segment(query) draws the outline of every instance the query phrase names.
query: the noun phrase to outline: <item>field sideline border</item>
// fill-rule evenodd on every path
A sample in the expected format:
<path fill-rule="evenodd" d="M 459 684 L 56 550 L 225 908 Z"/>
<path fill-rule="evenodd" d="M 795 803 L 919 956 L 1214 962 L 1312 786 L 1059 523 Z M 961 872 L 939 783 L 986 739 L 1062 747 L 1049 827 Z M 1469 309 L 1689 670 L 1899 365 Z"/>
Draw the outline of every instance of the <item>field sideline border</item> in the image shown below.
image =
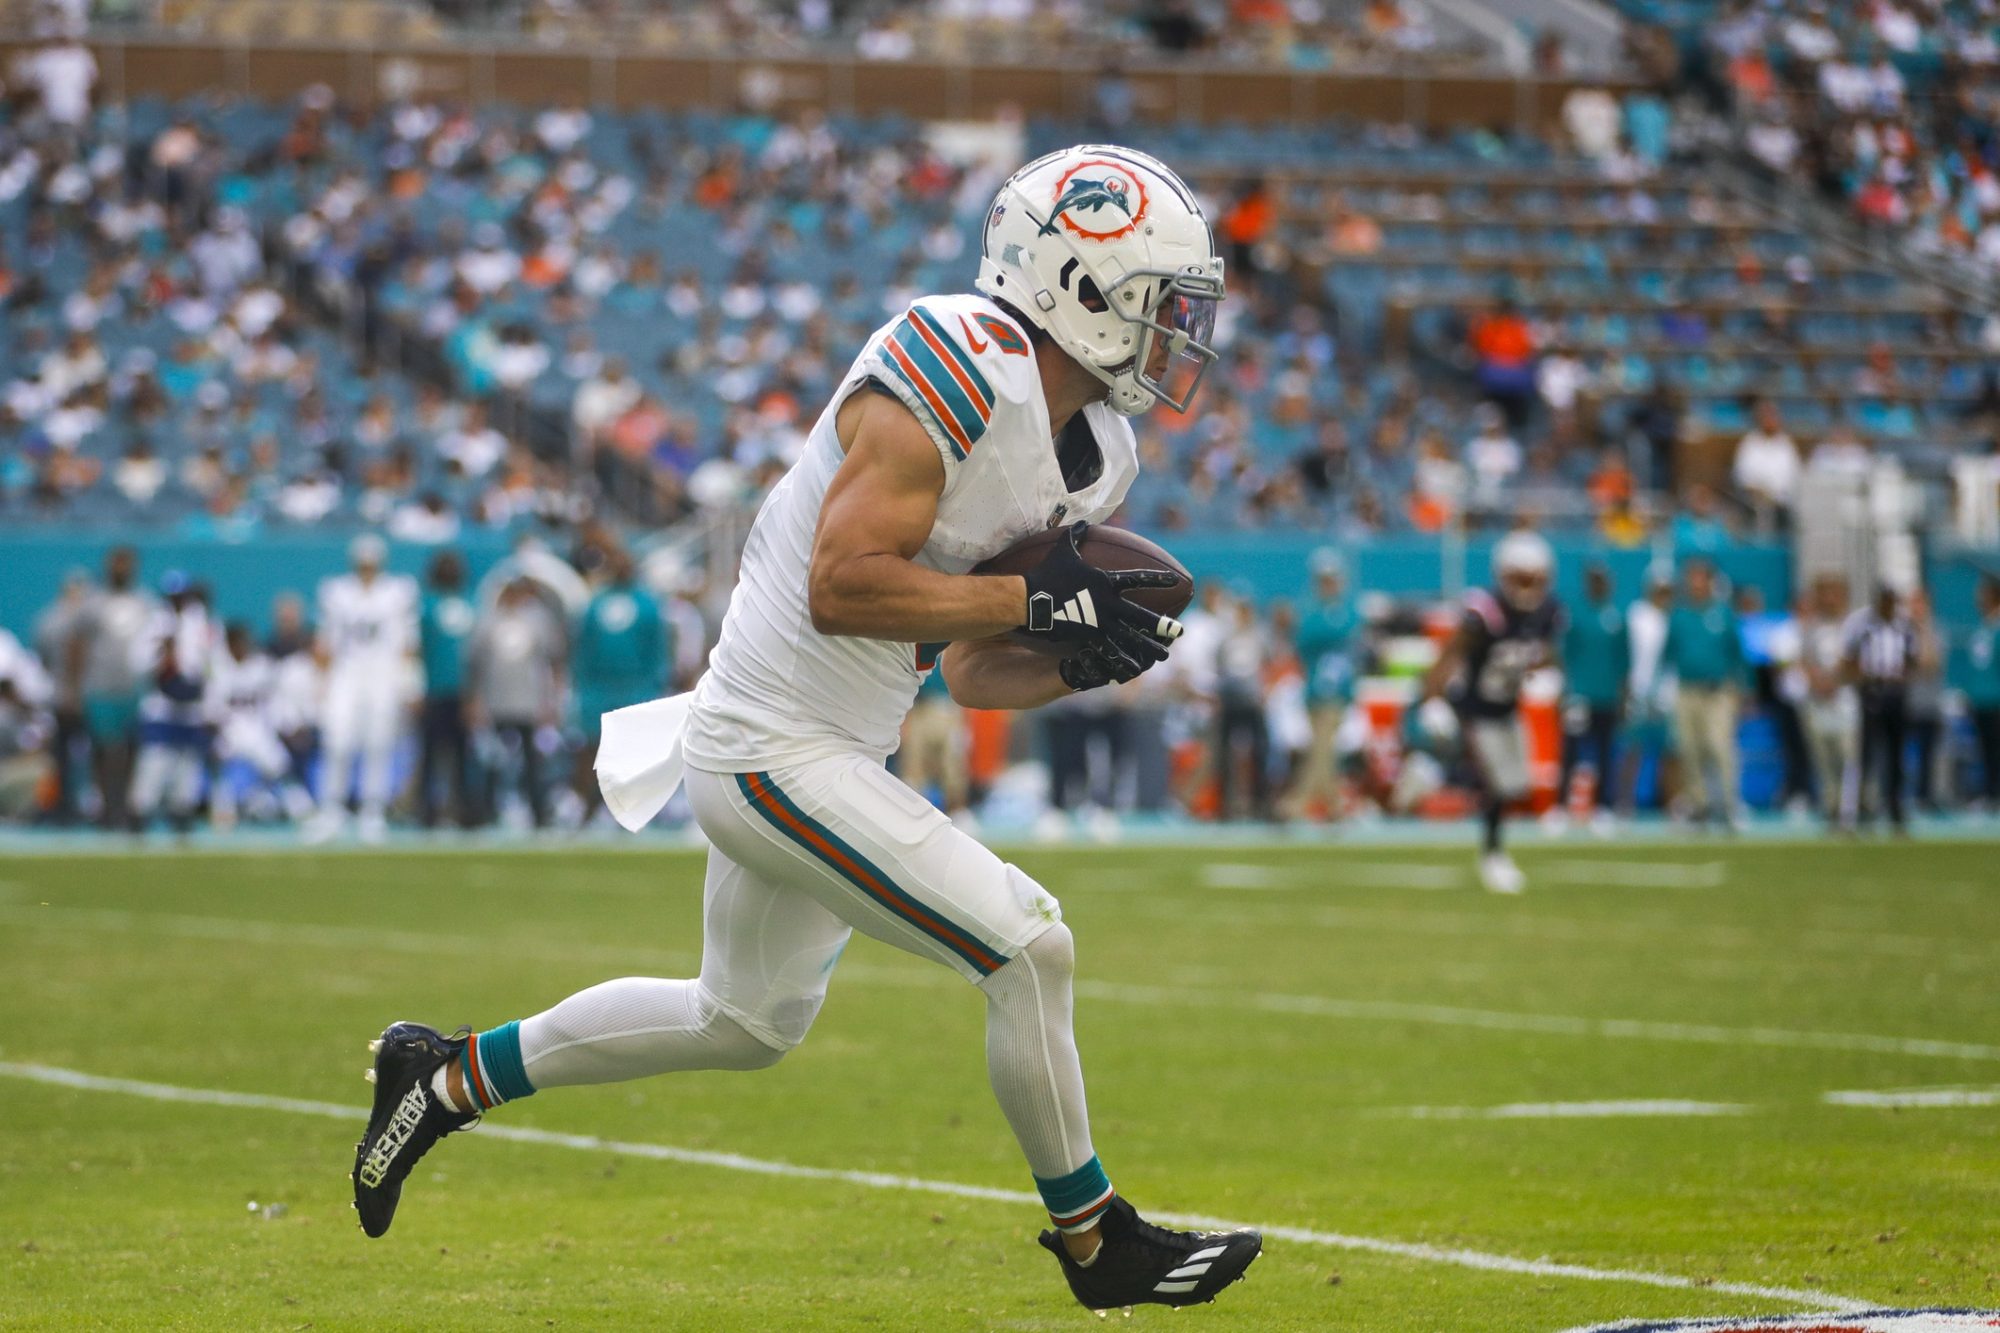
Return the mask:
<path fill-rule="evenodd" d="M 1871 1308 L 1875 1303 L 1811 1288 L 1776 1287 L 1626 1269 L 1609 1269 L 1283 1225 L 1262 1225 L 1265 1236 L 1286 1241 L 1486 1271 L 1705 1292 L 1805 1307 L 1808 1311 L 1839 1314 Z M 873 1189 L 906 1191 L 1041 1208 L 1040 1196 L 1028 1192 L 883 1173 L 807 1166 L 741 1155 L 503 1125 L 481 1125 L 483 1138 L 606 1153 L 777 1177 L 842 1183 Z M 69 1089 L 134 1096 L 154 1101 L 276 1111 L 356 1122 L 366 1120 L 366 1108 L 336 1103 L 124 1079 L 28 1062 L 0 1061 L 0 1076 Z M 1246 1224 L 1204 1214 L 1154 1213 L 1156 1222 L 1201 1229 L 1232 1229 Z"/>
<path fill-rule="evenodd" d="M 382 844 L 364 844 L 348 838 L 309 846 L 291 829 L 240 829 L 225 835 L 204 829 L 185 839 L 159 832 L 142 835 L 16 828 L 0 831 L 0 856 L 29 858 L 154 856 L 164 852 L 219 855 L 328 854 L 532 854 L 693 852 L 707 849 L 705 840 L 687 828 L 667 828 L 634 835 L 619 830 L 431 832 L 395 829 Z M 1040 838 L 1018 825 L 995 825 L 974 834 L 990 849 L 1007 853 L 1146 850 L 1268 852 L 1339 849 L 1474 853 L 1479 833 L 1475 821 L 1379 822 L 1296 826 L 1280 830 L 1261 824 L 1134 820 L 1122 823 L 1113 837 L 1097 837 L 1080 830 L 1055 838 Z M 1673 849 L 1685 853 L 1755 847 L 1842 847 L 2000 844 L 2000 817 L 1954 816 L 1916 821 L 1909 843 L 1875 838 L 1836 841 L 1821 827 L 1784 818 L 1757 820 L 1740 834 L 1711 833 L 1657 819 L 1622 825 L 1607 837 L 1576 829 L 1555 834 L 1529 819 L 1515 822 L 1508 836 L 1512 846 L 1576 852 Z"/>

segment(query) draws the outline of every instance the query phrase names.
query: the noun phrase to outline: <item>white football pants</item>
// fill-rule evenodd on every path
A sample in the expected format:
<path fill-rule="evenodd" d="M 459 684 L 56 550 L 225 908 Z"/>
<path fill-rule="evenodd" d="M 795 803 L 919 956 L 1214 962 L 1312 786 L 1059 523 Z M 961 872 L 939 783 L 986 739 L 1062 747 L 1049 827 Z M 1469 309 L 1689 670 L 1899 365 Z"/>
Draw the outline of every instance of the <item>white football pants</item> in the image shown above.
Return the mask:
<path fill-rule="evenodd" d="M 1071 1028 L 1073 940 L 1054 899 L 1024 873 L 1001 860 L 874 761 L 850 754 L 761 773 L 717 774 L 689 768 L 684 779 L 695 816 L 711 843 L 704 894 L 704 949 L 700 976 L 685 980 L 626 978 L 591 987 L 519 1025 L 523 1066 L 535 1088 L 623 1080 L 676 1070 L 768 1067 L 803 1040 L 821 1006 L 837 960 L 853 929 L 950 967 L 979 986 L 988 1001 L 988 1065 L 993 1088 L 1036 1177 L 1063 1177 L 1093 1159 L 1082 1077 Z"/>
<path fill-rule="evenodd" d="M 324 760 L 320 805 L 325 812 L 343 809 L 353 778 L 353 767 L 357 753 L 361 760 L 359 803 L 364 814 L 381 815 L 390 799 L 391 765 L 402 722 L 399 664 L 378 668 L 356 665 L 336 668 L 329 677 L 321 721 Z"/>

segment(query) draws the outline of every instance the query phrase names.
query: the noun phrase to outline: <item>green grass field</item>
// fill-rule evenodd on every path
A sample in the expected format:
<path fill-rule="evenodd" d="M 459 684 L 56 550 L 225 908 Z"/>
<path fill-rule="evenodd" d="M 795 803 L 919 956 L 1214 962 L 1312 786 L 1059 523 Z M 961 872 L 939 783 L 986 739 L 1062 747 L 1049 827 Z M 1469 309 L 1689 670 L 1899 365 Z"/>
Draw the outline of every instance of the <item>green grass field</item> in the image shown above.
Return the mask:
<path fill-rule="evenodd" d="M 1014 858 L 1060 896 L 1080 944 L 1079 1026 L 1099 1149 L 1115 1180 L 1140 1206 L 1279 1226 L 1249 1281 L 1197 1312 L 1137 1311 L 1134 1324 L 1244 1329 L 1555 1330 L 1619 1318 L 1809 1310 L 1797 1289 L 1890 1306 L 2000 1306 L 2000 1111 L 1993 1104 L 1886 1108 L 1828 1103 L 1827 1093 L 2000 1086 L 2000 846 L 1737 845 L 1692 841 L 1647 849 L 1574 844 L 1524 853 L 1535 888 L 1519 901 L 1479 895 L 1457 849 L 1020 850 Z M 351 1218 L 347 1173 L 357 1127 L 308 1103 L 366 1104 L 364 1042 L 392 1018 L 490 1026 L 611 975 L 689 972 L 697 963 L 700 862 L 693 854 L 582 851 L 8 857 L 0 872 L 0 1327 L 376 1328 L 639 1326 L 682 1329 L 1054 1329 L 1094 1327 L 1033 1241 L 1039 1213 L 1029 1204 L 649 1158 L 609 1147 L 471 1135 L 447 1142 L 419 1168 L 390 1237 L 367 1242 Z M 495 1113 L 492 1124 L 1015 1191 L 1031 1186 L 984 1081 L 981 998 L 945 972 L 857 939 L 811 1040 L 776 1069 L 554 1091 Z M 56 1085 L 56 1071 L 309 1103 L 171 1101 L 135 1084 Z M 1553 1118 L 1533 1103 L 1675 1102 L 1636 1114 Z M 1495 1271 L 1480 1255 L 1587 1268 Z M 1650 1285 L 1601 1270 L 1635 1270 L 1692 1284 Z M 1355 1248 L 1379 1240 L 1455 1253 Z"/>

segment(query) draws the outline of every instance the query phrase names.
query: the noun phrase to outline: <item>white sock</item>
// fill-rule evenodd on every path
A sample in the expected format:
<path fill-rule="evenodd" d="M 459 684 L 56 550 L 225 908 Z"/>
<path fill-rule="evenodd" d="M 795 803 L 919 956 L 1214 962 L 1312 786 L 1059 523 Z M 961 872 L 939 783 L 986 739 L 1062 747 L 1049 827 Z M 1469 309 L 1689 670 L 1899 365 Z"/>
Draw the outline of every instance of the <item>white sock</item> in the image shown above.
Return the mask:
<path fill-rule="evenodd" d="M 453 1061 L 448 1061 L 433 1072 L 430 1087 L 433 1094 L 440 1103 L 462 1114 L 470 1114 L 474 1109 L 462 1097 L 454 1096 L 450 1089 L 448 1075 L 453 1065 Z"/>
<path fill-rule="evenodd" d="M 624 978 L 595 985 L 566 999 L 547 1011 L 521 1021 L 519 1032 L 523 1064 L 536 1088 L 614 1082 L 681 1070 L 763 1068 L 775 1063 L 785 1052 L 758 1039 L 728 1016 L 696 979 Z"/>
<path fill-rule="evenodd" d="M 1075 1171 L 1093 1158 L 1082 1072 L 1072 1030 L 1071 981 L 1074 969 L 1074 939 L 1068 928 L 1059 922 L 1042 933 L 1018 955 L 979 984 L 988 997 L 987 1050 L 990 1082 L 1035 1177 L 1053 1180 Z"/>

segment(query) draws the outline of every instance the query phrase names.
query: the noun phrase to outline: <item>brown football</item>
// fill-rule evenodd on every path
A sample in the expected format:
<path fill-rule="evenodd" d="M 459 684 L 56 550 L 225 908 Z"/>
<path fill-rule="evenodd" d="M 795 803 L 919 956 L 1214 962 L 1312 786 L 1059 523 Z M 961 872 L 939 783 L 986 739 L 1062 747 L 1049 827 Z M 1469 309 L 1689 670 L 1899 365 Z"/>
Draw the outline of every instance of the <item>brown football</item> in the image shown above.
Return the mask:
<path fill-rule="evenodd" d="M 1168 587 L 1139 589 L 1128 594 L 1130 600 L 1157 613 L 1178 618 L 1192 600 L 1194 587 L 1190 573 L 1174 556 L 1155 543 L 1131 531 L 1104 525 L 1091 525 L 1078 546 L 1083 560 L 1093 567 L 1106 570 L 1148 569 L 1168 571 L 1177 581 Z M 1065 538 L 1067 529 L 1058 527 L 1031 536 L 974 567 L 973 573 L 1024 575 L 1039 565 L 1056 542 Z M 1054 655 L 1063 655 L 1069 647 L 1017 632 L 1014 637 L 1023 644 Z"/>

